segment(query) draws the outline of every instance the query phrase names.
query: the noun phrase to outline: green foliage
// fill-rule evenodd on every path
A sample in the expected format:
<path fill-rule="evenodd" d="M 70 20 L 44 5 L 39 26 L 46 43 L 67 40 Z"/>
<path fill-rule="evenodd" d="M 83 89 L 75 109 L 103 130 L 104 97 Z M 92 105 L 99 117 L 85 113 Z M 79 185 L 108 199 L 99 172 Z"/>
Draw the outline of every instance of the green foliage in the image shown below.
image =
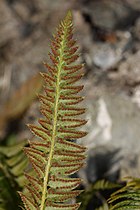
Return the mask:
<path fill-rule="evenodd" d="M 81 201 L 82 203 L 80 207 L 80 210 L 86 210 L 91 200 L 96 197 L 96 199 L 100 200 L 101 204 L 102 203 L 104 204 L 97 210 L 101 209 L 100 210 L 102 209 L 103 210 L 107 208 L 108 206 L 106 201 L 102 194 L 101 195 L 100 191 L 109 190 L 113 190 L 117 188 L 119 188 L 122 186 L 116 183 L 113 183 L 109 181 L 105 180 L 99 180 L 97 181 L 93 184 L 91 184 L 89 188 L 79 196 L 78 201 Z M 95 210 L 95 207 L 94 208 Z"/>
<path fill-rule="evenodd" d="M 78 48 L 76 42 L 73 38 L 73 32 L 72 15 L 69 11 L 64 20 L 60 24 L 57 29 L 57 32 L 54 38 L 51 42 L 51 53 L 49 54 L 52 64 L 44 63 L 48 70 L 48 73 L 41 74 L 45 81 L 45 95 L 38 95 L 41 103 L 41 111 L 44 117 L 45 118 L 39 120 L 39 125 L 29 125 L 30 128 L 34 135 L 40 138 L 40 140 L 33 141 L 29 141 L 30 147 L 24 149 L 36 173 L 35 177 L 25 174 L 28 181 L 26 187 L 28 190 L 28 194 L 20 193 L 24 205 L 27 210 L 74 210 L 78 209 L 80 204 L 70 204 L 69 201 L 80 193 L 80 190 L 75 190 L 81 181 L 79 178 L 70 178 L 69 175 L 73 174 L 83 166 L 85 157 L 84 155 L 86 148 L 75 143 L 72 141 L 86 135 L 86 132 L 77 129 L 86 123 L 86 120 L 77 117 L 86 111 L 86 110 L 78 105 L 83 99 L 78 93 L 83 89 L 83 85 L 74 85 L 83 75 L 81 71 L 83 64 L 74 64 L 80 55 L 77 52 Z"/>
<path fill-rule="evenodd" d="M 97 210 L 109 210 L 109 206 L 105 200 L 103 204 L 103 205 L 98 208 L 95 209 Z"/>
<path fill-rule="evenodd" d="M 20 199 L 19 194 L 18 196 L 17 190 L 21 190 L 24 184 L 25 179 L 23 175 L 23 172 L 27 166 L 28 162 L 28 161 L 25 155 L 22 150 L 24 149 L 22 148 L 26 145 L 26 141 L 23 141 L 19 143 L 15 143 L 14 145 L 1 146 L 0 149 L 0 210 L 12 210 L 19 209 Z"/>
<path fill-rule="evenodd" d="M 111 195 L 110 200 L 109 198 L 109 202 L 111 205 L 110 210 L 124 210 L 128 209 L 135 210 L 139 210 L 140 208 L 140 178 L 133 178 L 129 177 L 125 179 L 126 183 L 126 185 Z"/>
<path fill-rule="evenodd" d="M 110 182 L 111 181 L 104 180 L 100 180 L 98 181 L 93 185 L 93 189 L 96 190 L 107 190 L 111 189 L 118 188 L 122 185 L 119 184 Z"/>

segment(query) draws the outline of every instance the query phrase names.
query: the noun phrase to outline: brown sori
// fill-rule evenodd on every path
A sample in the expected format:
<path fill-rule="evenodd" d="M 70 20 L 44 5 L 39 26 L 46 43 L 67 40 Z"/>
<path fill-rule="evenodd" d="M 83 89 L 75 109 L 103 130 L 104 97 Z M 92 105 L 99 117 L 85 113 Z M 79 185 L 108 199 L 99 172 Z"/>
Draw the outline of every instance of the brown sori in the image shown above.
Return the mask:
<path fill-rule="evenodd" d="M 85 110 L 79 103 L 85 99 L 78 94 L 83 89 L 83 85 L 78 85 L 76 84 L 83 75 L 82 70 L 84 64 L 75 64 L 79 56 L 77 50 L 79 50 L 73 37 L 73 32 L 72 15 L 69 11 L 66 16 L 59 26 L 58 26 L 56 34 L 51 42 L 51 53 L 48 53 L 52 64 L 45 63 L 44 65 L 47 67 L 48 73 L 41 73 L 45 81 L 45 94 L 39 95 L 39 99 L 41 103 L 41 113 L 43 114 L 43 118 L 38 120 L 39 125 L 28 125 L 34 135 L 40 139 L 29 141 L 30 146 L 25 148 L 25 151 L 33 167 L 34 171 L 32 175 L 26 174 L 25 175 L 27 179 L 27 194 L 20 193 L 20 194 L 26 210 L 75 210 L 79 208 L 80 204 L 74 204 L 66 203 L 72 198 L 77 196 L 81 191 L 76 189 L 81 181 L 79 178 L 71 178 L 70 175 L 78 171 L 83 166 L 85 158 L 85 147 L 77 144 L 73 141 L 86 135 L 86 132 L 77 129 L 86 123 L 87 121 L 77 116 L 84 114 Z"/>

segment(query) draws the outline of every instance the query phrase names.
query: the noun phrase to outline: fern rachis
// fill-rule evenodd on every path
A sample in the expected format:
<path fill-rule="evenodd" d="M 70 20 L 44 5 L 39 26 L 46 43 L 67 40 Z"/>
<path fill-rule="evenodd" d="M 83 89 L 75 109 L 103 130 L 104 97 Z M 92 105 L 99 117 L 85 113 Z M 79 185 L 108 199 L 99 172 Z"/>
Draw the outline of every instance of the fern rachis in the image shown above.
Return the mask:
<path fill-rule="evenodd" d="M 68 176 L 74 173 L 83 166 L 85 157 L 84 153 L 86 148 L 71 141 L 73 140 L 85 136 L 86 132 L 77 129 L 78 127 L 85 124 L 86 120 L 77 117 L 85 112 L 85 109 L 76 105 L 84 99 L 76 94 L 83 90 L 83 85 L 74 85 L 82 76 L 81 70 L 83 66 L 82 64 L 77 65 L 75 62 L 79 56 L 77 52 L 78 48 L 75 44 L 77 43 L 73 38 L 73 33 L 72 16 L 69 11 L 64 20 L 60 23 L 53 41 L 51 41 L 51 52 L 49 55 L 53 65 L 45 64 L 48 70 L 48 74 L 44 73 L 41 75 L 44 77 L 46 84 L 45 91 L 45 95 L 40 95 L 39 97 L 41 104 L 41 111 L 45 118 L 39 120 L 39 125 L 28 125 L 33 133 L 41 139 L 39 140 L 29 142 L 31 147 L 24 149 L 29 158 L 36 173 L 36 177 L 30 176 L 26 173 L 26 177 L 28 181 L 27 188 L 29 192 L 27 195 L 20 193 L 24 205 L 27 210 L 75 210 L 79 208 L 79 204 L 70 204 L 66 202 L 80 193 L 80 191 L 75 189 L 80 183 L 80 178 L 70 178 Z"/>

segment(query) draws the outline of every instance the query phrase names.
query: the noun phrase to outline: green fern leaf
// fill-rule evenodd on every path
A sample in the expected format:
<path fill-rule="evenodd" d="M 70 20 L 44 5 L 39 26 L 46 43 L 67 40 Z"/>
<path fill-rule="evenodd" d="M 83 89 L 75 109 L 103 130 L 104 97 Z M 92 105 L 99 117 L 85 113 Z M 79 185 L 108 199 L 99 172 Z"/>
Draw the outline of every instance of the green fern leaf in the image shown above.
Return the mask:
<path fill-rule="evenodd" d="M 39 95 L 39 99 L 41 103 L 41 111 L 44 117 L 38 121 L 40 125 L 28 125 L 34 135 L 40 138 L 40 140 L 33 141 L 29 141 L 30 147 L 24 149 L 36 173 L 36 177 L 30 176 L 26 173 L 26 177 L 28 181 L 27 188 L 29 193 L 26 194 L 20 193 L 24 205 L 27 210 L 75 210 L 79 208 L 80 204 L 74 204 L 66 203 L 76 196 L 82 191 L 75 189 L 81 181 L 79 178 L 70 178 L 69 175 L 73 174 L 79 170 L 83 166 L 85 158 L 85 152 L 86 148 L 73 142 L 73 140 L 80 138 L 86 135 L 86 132 L 77 129 L 86 123 L 86 120 L 77 117 L 86 111 L 77 104 L 84 100 L 78 93 L 83 89 L 83 85 L 74 84 L 83 76 L 82 69 L 83 65 L 75 63 L 79 56 L 77 52 L 78 48 L 76 42 L 73 38 L 73 32 L 72 15 L 69 11 L 64 19 L 57 28 L 57 32 L 54 38 L 51 42 L 51 52 L 49 55 L 52 64 L 44 63 L 48 70 L 48 73 L 41 73 L 45 81 L 45 95 Z"/>
<path fill-rule="evenodd" d="M 124 209 L 139 210 L 140 208 L 140 180 L 139 178 L 135 178 L 127 177 L 126 179 L 125 177 L 126 184 L 127 185 L 123 187 L 111 195 L 109 202 L 111 205 L 110 209 L 113 210 L 126 210 Z"/>
<path fill-rule="evenodd" d="M 106 202 L 106 200 L 100 192 L 106 190 L 110 190 L 110 189 L 112 190 L 116 188 L 120 188 L 122 186 L 119 184 L 115 183 L 102 179 L 103 180 L 99 180 L 89 186 L 87 190 L 86 190 L 81 194 L 77 200 L 83 203 L 81 204 L 80 209 L 81 210 L 85 210 L 87 209 L 89 204 L 93 199 L 93 198 L 97 199 L 102 203 L 104 204 L 98 209 L 103 209 L 107 210 L 106 209 L 108 206 Z M 98 195 L 100 194 L 99 198 L 96 197 L 97 193 Z"/>
<path fill-rule="evenodd" d="M 21 209 L 18 207 L 21 201 L 19 196 L 17 192 L 16 191 L 22 189 L 25 181 L 25 177 L 23 175 L 23 170 L 25 170 L 28 164 L 28 160 L 24 153 L 23 152 L 23 147 L 28 143 L 25 141 L 21 141 L 21 142 L 6 146 L 0 146 L 0 209 L 9 210 Z"/>
<path fill-rule="evenodd" d="M 116 183 L 114 183 L 103 179 L 98 181 L 93 185 L 93 189 L 96 190 L 105 190 L 117 188 L 121 187 L 121 185 Z"/>

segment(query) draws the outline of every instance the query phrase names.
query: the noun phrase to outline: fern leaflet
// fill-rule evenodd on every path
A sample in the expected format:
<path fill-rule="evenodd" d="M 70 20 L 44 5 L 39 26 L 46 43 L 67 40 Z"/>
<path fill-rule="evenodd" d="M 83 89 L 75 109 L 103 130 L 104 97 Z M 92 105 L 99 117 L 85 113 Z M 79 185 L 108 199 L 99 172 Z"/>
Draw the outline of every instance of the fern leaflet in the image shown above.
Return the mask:
<path fill-rule="evenodd" d="M 123 187 L 117 191 L 113 193 L 108 201 L 110 205 L 111 203 L 110 210 L 126 210 L 124 209 L 139 210 L 140 208 L 140 178 L 139 178 L 128 177 L 124 179 L 127 183 L 126 182 L 126 186 Z"/>
<path fill-rule="evenodd" d="M 10 210 L 21 209 L 18 207 L 21 201 L 20 202 L 19 196 L 16 191 L 17 190 L 21 190 L 23 187 L 25 181 L 25 177 L 23 175 L 23 169 L 24 171 L 28 164 L 28 162 L 27 158 L 25 155 L 22 150 L 24 145 L 25 147 L 27 143 L 26 141 L 20 141 L 22 142 L 18 143 L 17 142 L 11 145 L 1 146 L 0 147 L 0 210 L 2 209 L 5 210 Z"/>
<path fill-rule="evenodd" d="M 36 177 L 25 174 L 28 181 L 27 188 L 29 193 L 27 194 L 20 193 L 24 205 L 27 210 L 74 210 L 78 209 L 80 204 L 73 204 L 67 203 L 75 196 L 79 195 L 80 191 L 75 189 L 79 184 L 81 180 L 78 178 L 70 178 L 68 176 L 74 173 L 83 166 L 85 157 L 84 153 L 86 148 L 73 142 L 74 139 L 80 138 L 86 135 L 86 132 L 77 129 L 86 123 L 86 120 L 77 117 L 85 112 L 85 109 L 78 106 L 77 104 L 83 100 L 83 97 L 77 95 L 83 88 L 83 86 L 74 84 L 83 76 L 81 70 L 84 65 L 75 63 L 79 56 L 77 52 L 78 48 L 76 42 L 73 38 L 73 32 L 72 15 L 69 11 L 64 20 L 60 24 L 57 29 L 57 32 L 54 38 L 51 42 L 51 52 L 49 55 L 52 64 L 44 63 L 48 70 L 48 73 L 41 73 L 46 83 L 45 91 L 45 95 L 38 95 L 41 103 L 41 111 L 44 117 L 38 121 L 40 125 L 29 125 L 30 128 L 34 135 L 40 138 L 39 140 L 29 142 L 31 147 L 24 149 L 36 173 Z"/>

